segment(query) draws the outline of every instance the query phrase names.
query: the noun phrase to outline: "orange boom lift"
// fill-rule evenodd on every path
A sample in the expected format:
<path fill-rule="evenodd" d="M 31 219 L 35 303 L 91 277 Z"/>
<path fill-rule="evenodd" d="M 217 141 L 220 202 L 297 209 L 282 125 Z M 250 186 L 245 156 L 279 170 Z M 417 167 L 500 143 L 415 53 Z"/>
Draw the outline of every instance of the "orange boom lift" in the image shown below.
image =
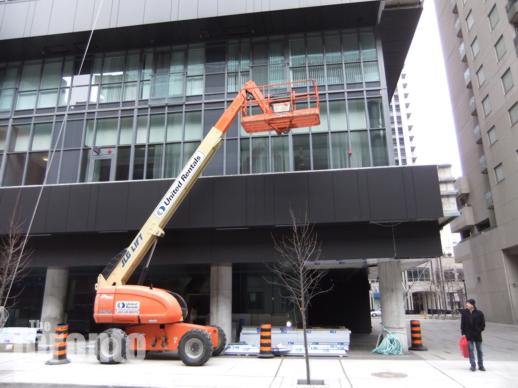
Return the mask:
<path fill-rule="evenodd" d="M 168 290 L 140 285 L 126 285 L 129 278 L 148 254 L 148 265 L 153 254 L 158 238 L 163 236 L 165 227 L 221 144 L 225 133 L 240 112 L 242 117 L 241 125 L 249 133 L 276 131 L 280 135 L 288 132 L 290 128 L 314 126 L 320 124 L 318 88 L 315 81 L 298 81 L 280 84 L 259 86 L 249 80 L 205 137 L 151 214 L 130 245 L 116 256 L 98 277 L 96 285 L 96 296 L 94 308 L 94 318 L 97 323 L 118 326 L 104 331 L 97 339 L 96 354 L 99 362 L 112 364 L 122 362 L 127 358 L 127 350 L 158 351 L 177 351 L 184 364 L 191 366 L 204 365 L 212 355 L 218 355 L 224 350 L 226 343 L 224 332 L 216 326 L 204 326 L 185 323 L 187 315 L 187 305 L 181 296 Z M 128 341 L 128 334 L 134 334 L 139 340 Z"/>

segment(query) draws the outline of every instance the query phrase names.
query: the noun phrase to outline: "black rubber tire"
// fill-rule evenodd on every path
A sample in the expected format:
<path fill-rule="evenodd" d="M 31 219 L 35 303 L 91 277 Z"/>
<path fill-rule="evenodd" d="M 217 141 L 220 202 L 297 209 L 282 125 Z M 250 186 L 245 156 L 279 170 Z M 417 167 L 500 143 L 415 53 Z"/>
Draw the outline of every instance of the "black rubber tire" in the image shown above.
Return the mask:
<path fill-rule="evenodd" d="M 181 339 L 178 348 L 179 355 L 183 363 L 188 366 L 202 366 L 210 359 L 213 349 L 211 338 L 208 333 L 202 330 L 193 329 L 185 333 Z"/>
<path fill-rule="evenodd" d="M 127 361 L 127 335 L 123 330 L 116 328 L 112 328 L 103 332 L 97 337 L 95 351 L 98 361 L 102 364 L 118 364 Z"/>
<path fill-rule="evenodd" d="M 212 327 L 216 328 L 218 331 L 218 337 L 219 341 L 218 342 L 218 346 L 213 350 L 212 355 L 213 356 L 217 356 L 221 355 L 224 351 L 227 343 L 226 335 L 222 328 L 218 326 L 214 325 Z"/>

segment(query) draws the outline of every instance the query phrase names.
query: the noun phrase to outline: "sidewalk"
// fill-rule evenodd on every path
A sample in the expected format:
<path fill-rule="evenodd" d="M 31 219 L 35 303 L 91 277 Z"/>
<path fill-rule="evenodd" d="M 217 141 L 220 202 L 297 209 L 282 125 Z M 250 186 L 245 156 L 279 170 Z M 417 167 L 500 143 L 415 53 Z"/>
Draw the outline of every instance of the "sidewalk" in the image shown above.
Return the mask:
<path fill-rule="evenodd" d="M 53 366 L 44 365 L 51 355 L 47 353 L 0 353 L 0 386 L 32 386 L 68 386 L 75 385 L 127 387 L 140 387 L 271 388 L 303 387 L 296 380 L 305 377 L 304 359 L 300 358 L 286 358 L 260 359 L 248 357 L 214 357 L 203 367 L 186 367 L 176 358 L 168 355 L 117 365 L 100 365 L 92 354 L 69 354 L 70 364 Z M 352 351 L 351 357 L 341 358 L 315 358 L 311 360 L 312 379 L 324 379 L 327 387 L 353 388 L 372 387 L 438 387 L 442 388 L 457 387 L 511 388 L 518 387 L 518 327 L 509 325 L 489 324 L 485 334 L 486 364 L 487 372 L 470 372 L 467 360 L 461 358 L 457 348 L 458 334 L 458 321 L 422 320 L 425 344 L 430 350 L 426 352 L 413 352 L 400 357 L 371 355 L 367 348 Z"/>

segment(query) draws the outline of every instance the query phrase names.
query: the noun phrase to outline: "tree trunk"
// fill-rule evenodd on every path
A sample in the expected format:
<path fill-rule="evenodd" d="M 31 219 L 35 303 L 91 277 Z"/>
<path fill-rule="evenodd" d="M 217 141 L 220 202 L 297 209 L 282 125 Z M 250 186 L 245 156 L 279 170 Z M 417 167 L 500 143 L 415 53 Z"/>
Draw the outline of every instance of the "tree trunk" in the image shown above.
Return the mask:
<path fill-rule="evenodd" d="M 303 311 L 302 314 L 302 321 L 303 331 L 304 345 L 305 359 L 306 369 L 306 373 L 307 385 L 311 385 L 310 384 L 311 381 L 310 376 L 309 353 L 308 352 L 307 331 L 306 333 L 307 328 L 307 324 L 306 320 L 305 311 Z"/>

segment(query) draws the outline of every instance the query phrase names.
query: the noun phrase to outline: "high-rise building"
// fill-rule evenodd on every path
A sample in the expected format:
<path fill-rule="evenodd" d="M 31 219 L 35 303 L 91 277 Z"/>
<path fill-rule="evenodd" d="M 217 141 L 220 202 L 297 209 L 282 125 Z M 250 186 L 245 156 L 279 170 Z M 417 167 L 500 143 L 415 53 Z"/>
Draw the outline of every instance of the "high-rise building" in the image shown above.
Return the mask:
<path fill-rule="evenodd" d="M 452 231 L 461 233 L 462 240 L 455 248 L 455 258 L 463 263 L 468 296 L 475 298 L 491 321 L 518 323 L 518 140 L 518 49 L 517 45 L 518 5 L 516 0 L 502 1 L 456 0 L 449 1 L 435 0 L 441 36 L 463 172 L 463 176 L 456 181 L 460 216 L 451 223 Z"/>
<path fill-rule="evenodd" d="M 301 219 L 306 213 L 323 245 L 319 265 L 330 269 L 327 279 L 335 287 L 312 305 L 309 317 L 311 325 L 346 326 L 357 332 L 370 331 L 367 267 L 380 263 L 382 285 L 402 284 L 396 268 L 405 257 L 434 257 L 441 253 L 438 220 L 442 214 L 436 166 L 393 167 L 392 139 L 389 127 L 389 101 L 395 89 L 422 8 L 421 1 L 284 0 L 270 1 L 201 0 L 119 1 L 70 0 L 64 1 L 0 1 L 0 156 L 0 234 L 6 234 L 13 209 L 24 228 L 30 219 L 47 170 L 48 177 L 31 231 L 31 277 L 11 317 L 13 324 L 24 324 L 28 319 L 58 320 L 66 313 L 72 330 L 97 330 L 91 317 L 95 279 L 112 257 L 127 246 L 192 152 L 248 79 L 260 84 L 313 79 L 319 82 L 321 125 L 296 129 L 287 135 L 249 135 L 235 122 L 217 153 L 174 218 L 157 246 L 147 282 L 181 293 L 196 311 L 195 321 L 218 323 L 233 337 L 242 325 L 255 325 L 266 319 L 276 325 L 299 320 L 280 289 L 264 281 L 271 276 L 263 262 L 275 260 L 271 235 L 287 231 L 291 210 Z M 406 337 L 405 325 L 397 310 L 388 321 Z"/>
<path fill-rule="evenodd" d="M 398 82 L 390 103 L 390 115 L 392 134 L 392 139 L 394 151 L 394 161 L 396 165 L 410 165 L 415 163 L 417 159 L 415 152 L 414 136 L 413 131 L 413 126 L 411 122 L 411 104 L 409 95 L 407 74 L 403 71 Z"/>

